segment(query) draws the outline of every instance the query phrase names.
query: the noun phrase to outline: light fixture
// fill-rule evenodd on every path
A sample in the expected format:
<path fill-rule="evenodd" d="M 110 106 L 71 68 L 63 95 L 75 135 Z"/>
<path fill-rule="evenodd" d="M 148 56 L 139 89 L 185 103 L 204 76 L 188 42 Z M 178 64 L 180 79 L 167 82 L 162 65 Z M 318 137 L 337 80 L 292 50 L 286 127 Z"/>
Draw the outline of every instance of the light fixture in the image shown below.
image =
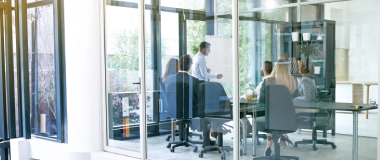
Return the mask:
<path fill-rule="evenodd" d="M 267 0 L 266 3 L 266 7 L 271 8 L 273 8 L 277 5 L 275 1 L 273 0 Z"/>

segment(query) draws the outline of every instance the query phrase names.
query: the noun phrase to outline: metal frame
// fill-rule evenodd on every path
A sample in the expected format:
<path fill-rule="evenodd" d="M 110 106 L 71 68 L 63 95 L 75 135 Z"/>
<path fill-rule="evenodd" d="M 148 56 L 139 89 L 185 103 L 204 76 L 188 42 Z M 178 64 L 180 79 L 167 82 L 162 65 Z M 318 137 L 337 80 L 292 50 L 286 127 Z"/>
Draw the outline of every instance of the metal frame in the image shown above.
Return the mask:
<path fill-rule="evenodd" d="M 56 109 L 57 139 L 48 137 L 34 136 L 37 138 L 45 139 L 62 143 L 67 143 L 67 128 L 66 95 L 66 84 L 65 61 L 65 54 L 64 31 L 63 0 L 47 0 L 29 3 L 25 0 L 15 0 L 15 7 L 11 7 L 10 0 L 8 5 L 10 16 L 12 16 L 12 9 L 15 9 L 16 37 L 16 61 L 18 82 L 17 80 L 19 115 L 19 134 L 26 139 L 31 139 L 30 114 L 29 83 L 28 41 L 27 9 L 30 8 L 37 7 L 49 4 L 53 4 L 54 38 L 54 51 L 55 73 L 55 87 Z M 13 53 L 12 49 L 13 47 L 12 43 L 6 43 L 6 46 L 12 47 L 7 52 L 8 54 L 12 53 L 12 56 L 7 56 L 7 68 L 13 69 L 13 63 L 8 63 L 8 62 L 13 62 Z M 6 37 L 9 42 L 12 42 L 12 30 L 5 28 L 10 34 L 10 38 Z M 7 85 L 7 88 L 14 88 L 13 79 L 9 78 L 12 82 Z M 15 91 L 11 91 L 9 95 L 13 95 Z M 13 103 L 9 104 L 14 106 L 14 96 L 13 97 Z M 10 23 L 10 27 L 12 27 L 12 23 Z M 12 100 L 12 96 L 8 99 Z"/>

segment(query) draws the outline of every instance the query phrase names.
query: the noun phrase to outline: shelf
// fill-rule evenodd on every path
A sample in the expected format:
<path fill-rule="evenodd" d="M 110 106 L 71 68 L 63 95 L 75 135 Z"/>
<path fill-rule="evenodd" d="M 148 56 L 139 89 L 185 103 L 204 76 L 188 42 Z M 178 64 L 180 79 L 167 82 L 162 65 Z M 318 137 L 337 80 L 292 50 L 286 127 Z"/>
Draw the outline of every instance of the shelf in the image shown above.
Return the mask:
<path fill-rule="evenodd" d="M 306 42 L 306 44 L 322 44 L 325 42 L 322 40 L 311 40 L 309 41 L 292 41 L 292 43 L 302 44 L 300 43 L 302 42 Z"/>

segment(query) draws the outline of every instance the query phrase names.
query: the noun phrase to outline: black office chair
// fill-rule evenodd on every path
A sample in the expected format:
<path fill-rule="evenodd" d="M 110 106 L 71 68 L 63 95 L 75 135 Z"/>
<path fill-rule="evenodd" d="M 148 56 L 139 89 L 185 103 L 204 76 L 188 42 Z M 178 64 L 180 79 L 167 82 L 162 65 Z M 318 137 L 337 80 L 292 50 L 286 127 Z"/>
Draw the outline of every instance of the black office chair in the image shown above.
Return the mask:
<path fill-rule="evenodd" d="M 161 112 L 161 107 L 160 110 L 160 120 L 165 120 L 169 118 L 170 118 L 168 111 L 167 99 L 166 90 L 164 83 L 162 81 L 161 77 L 159 77 L 160 88 L 160 98 L 162 103 L 161 105 L 163 112 Z M 201 134 L 194 133 L 190 132 L 188 137 L 197 136 L 201 139 L 203 138 Z M 172 137 L 171 133 L 170 135 L 167 136 L 166 141 L 169 141 Z M 174 135 L 177 136 L 179 136 L 179 131 L 175 131 Z"/>
<path fill-rule="evenodd" d="M 332 142 L 329 142 L 325 139 L 317 139 L 317 130 L 326 127 L 330 126 L 331 120 L 332 117 L 331 112 L 324 110 L 319 110 L 318 114 L 314 112 L 306 113 L 298 113 L 297 116 L 297 122 L 298 128 L 303 129 L 311 129 L 312 131 L 312 139 L 304 139 L 301 141 L 296 141 L 294 147 L 297 148 L 299 143 L 300 144 L 313 144 L 313 150 L 316 151 L 319 149 L 316 146 L 316 144 L 330 145 L 334 150 L 337 146 Z M 307 109 L 316 109 L 316 102 L 296 102 L 297 106 Z"/>
<path fill-rule="evenodd" d="M 218 151 L 222 154 L 221 159 L 224 160 L 226 159 L 226 152 L 229 152 L 233 150 L 230 146 L 223 146 L 223 124 L 227 122 L 232 121 L 232 109 L 231 104 L 225 92 L 223 87 L 220 83 L 214 82 L 206 82 L 199 85 L 199 99 L 198 104 L 199 116 L 203 122 L 203 131 L 204 143 L 203 145 L 204 149 L 199 153 L 199 157 L 202 158 L 204 153 L 214 151 Z M 211 146 L 208 144 L 209 140 L 210 128 L 212 127 L 214 132 L 217 132 L 217 140 L 218 146 Z"/>
<path fill-rule="evenodd" d="M 189 141 L 189 128 L 191 120 L 192 114 L 192 106 L 190 106 L 190 105 L 192 101 L 192 97 L 193 95 L 190 96 L 189 91 L 189 85 L 181 82 L 177 82 L 169 85 L 170 90 L 167 91 L 167 95 L 169 114 L 172 119 L 177 119 L 179 123 L 179 129 L 180 141 L 172 142 L 168 143 L 167 148 L 170 148 L 170 152 L 174 152 L 175 148 L 181 146 L 186 146 L 184 147 L 192 146 L 194 152 L 197 152 L 198 148 L 194 143 Z"/>
<path fill-rule="evenodd" d="M 281 85 L 267 85 L 265 92 L 265 103 L 262 105 L 265 105 L 265 127 L 264 131 L 268 133 L 272 133 L 272 137 L 274 144 L 274 153 L 272 156 L 260 157 L 253 158 L 253 160 L 261 160 L 265 159 L 278 160 L 284 160 L 293 159 L 297 160 L 300 158 L 293 156 L 280 156 L 280 145 L 278 142 L 278 140 L 281 136 L 283 134 L 295 132 L 297 128 L 296 123 L 296 119 L 295 108 L 292 101 L 292 97 L 290 95 L 289 90 L 285 86 Z"/>

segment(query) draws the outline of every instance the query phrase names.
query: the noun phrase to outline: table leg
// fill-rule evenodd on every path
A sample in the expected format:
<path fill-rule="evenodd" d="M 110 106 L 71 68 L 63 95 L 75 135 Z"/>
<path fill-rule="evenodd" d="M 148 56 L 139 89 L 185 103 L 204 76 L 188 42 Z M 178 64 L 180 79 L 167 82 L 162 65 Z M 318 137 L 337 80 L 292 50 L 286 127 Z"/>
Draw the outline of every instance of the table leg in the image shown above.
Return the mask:
<path fill-rule="evenodd" d="M 256 156 L 256 150 L 257 140 L 256 127 L 257 129 L 256 122 L 256 110 L 255 112 L 256 107 L 254 106 L 251 108 L 253 109 L 252 124 L 252 147 L 253 149 L 252 156 Z"/>
<path fill-rule="evenodd" d="M 171 136 L 173 143 L 175 140 L 175 120 L 173 119 L 171 119 L 171 132 L 172 138 Z"/>
<path fill-rule="evenodd" d="M 367 85 L 367 89 L 366 93 L 367 91 L 366 100 L 367 104 L 369 104 L 369 85 Z M 366 112 L 366 119 L 368 119 L 368 109 Z"/>
<path fill-rule="evenodd" d="M 247 132 L 247 127 L 246 127 L 248 122 L 246 121 L 248 121 L 246 117 L 246 113 L 244 111 L 242 121 L 243 128 L 242 126 L 243 130 L 243 146 L 244 146 L 243 150 L 243 154 L 246 155 L 247 153 L 247 135 L 248 137 Z"/>
<path fill-rule="evenodd" d="M 358 160 L 358 112 L 354 111 L 353 111 L 353 136 L 352 153 L 352 159 L 354 160 Z"/>

